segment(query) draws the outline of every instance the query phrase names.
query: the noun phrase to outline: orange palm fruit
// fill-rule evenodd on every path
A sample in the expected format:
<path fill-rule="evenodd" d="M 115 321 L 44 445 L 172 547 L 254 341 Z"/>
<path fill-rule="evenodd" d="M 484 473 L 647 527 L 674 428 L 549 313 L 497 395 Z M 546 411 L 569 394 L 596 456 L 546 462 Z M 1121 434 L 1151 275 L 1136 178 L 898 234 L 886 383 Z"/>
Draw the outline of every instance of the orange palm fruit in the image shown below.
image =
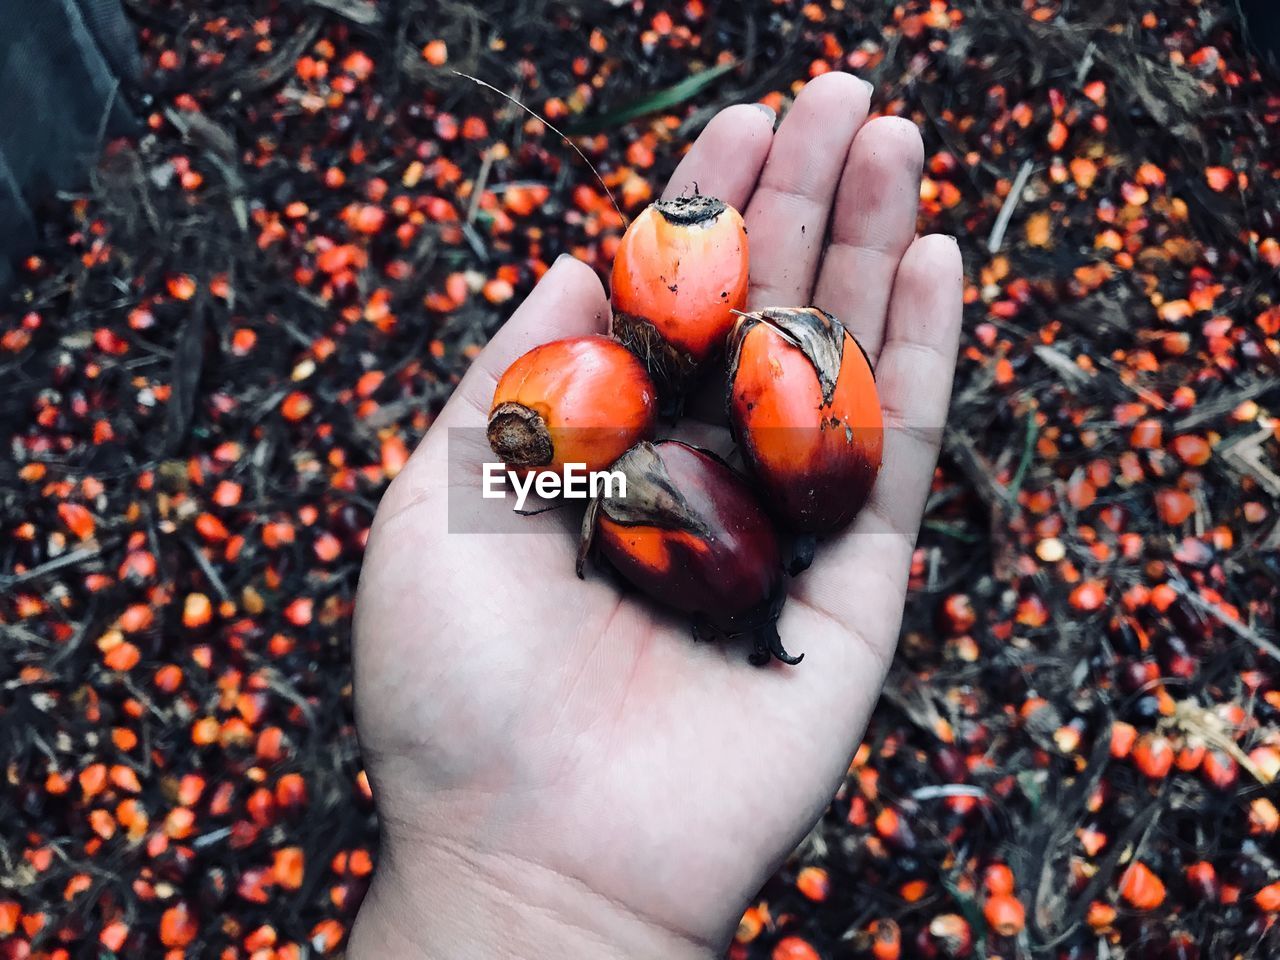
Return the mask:
<path fill-rule="evenodd" d="M 892 919 L 874 920 L 869 928 L 872 938 L 872 955 L 875 960 L 900 960 L 901 954 L 901 933 L 898 924 Z"/>
<path fill-rule="evenodd" d="M 997 894 L 988 898 L 984 905 L 984 917 L 989 927 L 1001 936 L 1012 937 L 1021 932 L 1025 925 L 1025 908 L 1017 898 L 1009 894 Z"/>
<path fill-rule="evenodd" d="M 1141 910 L 1153 910 L 1163 903 L 1166 892 L 1164 883 L 1150 868 L 1140 861 L 1135 861 L 1122 875 L 1120 883 L 1120 895 L 1135 908 Z"/>
<path fill-rule="evenodd" d="M 1133 759 L 1138 769 L 1151 779 L 1163 779 L 1171 770 L 1175 757 L 1172 745 L 1166 737 L 1157 733 L 1146 733 L 1139 738 L 1133 752 Z"/>
<path fill-rule="evenodd" d="M 1013 894 L 1015 886 L 1012 870 L 1006 865 L 1002 863 L 993 863 L 987 869 L 984 876 L 984 885 L 988 896 L 993 897 Z"/>
<path fill-rule="evenodd" d="M 1257 892 L 1254 898 L 1260 909 L 1267 913 L 1280 913 L 1280 880 L 1265 886 Z"/>
<path fill-rule="evenodd" d="M 797 936 L 787 936 L 778 941 L 770 956 L 770 960 L 820 960 L 820 956 L 814 947 L 806 940 Z"/>
<path fill-rule="evenodd" d="M 169 908 L 161 916 L 159 932 L 160 940 L 164 946 L 177 949 L 185 948 L 194 940 L 198 932 L 198 926 L 185 901 L 180 901 L 175 905 Z"/>
<path fill-rule="evenodd" d="M 612 274 L 613 334 L 643 359 L 661 391 L 679 395 L 710 360 L 720 355 L 735 321 L 734 311 L 744 309 L 748 290 L 748 241 L 741 214 L 719 199 L 697 195 L 652 203 L 628 228 L 616 253 Z"/>
<path fill-rule="evenodd" d="M 773 657 L 791 665 L 800 661 L 783 649 L 775 624 L 785 598 L 779 541 L 766 514 L 742 478 L 715 455 L 676 441 L 642 442 L 620 457 L 612 468 L 625 479 L 625 488 L 606 490 L 590 504 L 584 519 L 577 566 L 579 577 L 592 546 L 628 581 L 657 601 L 694 617 L 695 636 L 722 640 L 749 637 L 754 645 L 752 663 L 763 664 Z"/>
<path fill-rule="evenodd" d="M 492 450 L 509 466 L 516 468 L 561 470 L 566 463 L 583 464 L 588 471 L 604 470 L 635 443 L 653 436 L 657 414 L 656 394 L 650 377 L 636 356 L 612 338 L 596 335 L 564 339 L 538 346 L 515 361 L 500 378 L 495 391 L 488 422 L 487 437 Z"/>
<path fill-rule="evenodd" d="M 881 465 L 883 446 L 882 413 L 871 365 L 859 345 L 838 320 L 816 307 L 773 308 L 741 316 L 730 338 L 727 410 L 730 424 L 746 460 L 779 520 L 794 532 L 818 536 L 833 533 L 850 523 L 869 497 Z"/>

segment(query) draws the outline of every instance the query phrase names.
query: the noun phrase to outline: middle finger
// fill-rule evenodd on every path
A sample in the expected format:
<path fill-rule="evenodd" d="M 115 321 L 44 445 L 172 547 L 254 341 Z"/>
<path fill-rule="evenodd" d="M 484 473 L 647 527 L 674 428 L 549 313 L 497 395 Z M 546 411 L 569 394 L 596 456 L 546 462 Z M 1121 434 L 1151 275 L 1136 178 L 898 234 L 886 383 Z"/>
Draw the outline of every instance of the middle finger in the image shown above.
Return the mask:
<path fill-rule="evenodd" d="M 807 305 L 812 293 L 836 191 L 853 139 L 866 118 L 870 101 L 870 85 L 846 72 L 821 75 L 803 88 L 776 134 L 759 185 L 745 215 L 751 246 L 751 273 L 750 308 Z"/>

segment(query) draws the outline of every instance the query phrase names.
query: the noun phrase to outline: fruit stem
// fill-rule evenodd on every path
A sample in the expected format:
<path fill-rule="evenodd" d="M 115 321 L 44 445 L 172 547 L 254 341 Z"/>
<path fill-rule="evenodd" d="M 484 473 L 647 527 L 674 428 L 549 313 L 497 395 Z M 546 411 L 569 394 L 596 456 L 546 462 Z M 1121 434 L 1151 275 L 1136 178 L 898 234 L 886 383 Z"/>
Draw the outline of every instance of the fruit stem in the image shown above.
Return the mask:
<path fill-rule="evenodd" d="M 784 648 L 775 622 L 770 622 L 754 631 L 752 636 L 754 647 L 753 651 L 749 658 L 749 662 L 756 666 L 763 666 L 768 664 L 772 657 L 784 663 L 793 666 L 799 664 L 804 658 L 804 653 L 797 657 L 790 655 Z"/>
<path fill-rule="evenodd" d="M 791 552 L 786 567 L 788 574 L 793 577 L 797 576 L 807 570 L 812 565 L 816 551 L 816 539 L 812 534 L 796 535 L 791 544 Z"/>

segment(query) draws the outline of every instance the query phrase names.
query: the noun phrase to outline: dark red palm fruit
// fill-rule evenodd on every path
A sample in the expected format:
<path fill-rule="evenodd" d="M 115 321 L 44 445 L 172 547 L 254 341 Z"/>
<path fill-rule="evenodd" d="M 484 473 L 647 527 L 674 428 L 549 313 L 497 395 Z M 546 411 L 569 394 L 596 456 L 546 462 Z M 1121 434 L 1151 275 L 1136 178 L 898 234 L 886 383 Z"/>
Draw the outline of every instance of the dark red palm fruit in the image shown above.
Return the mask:
<path fill-rule="evenodd" d="M 784 650 L 775 626 L 785 597 L 779 542 L 769 519 L 743 479 L 720 459 L 701 449 L 675 441 L 637 444 L 615 463 L 613 469 L 626 478 L 625 495 L 614 489 L 591 502 L 584 520 L 577 569 L 581 578 L 586 557 L 593 546 L 622 576 L 646 594 L 665 605 L 693 616 L 696 635 L 725 640 L 749 635 L 754 643 L 752 663 L 763 664 L 772 656 L 790 665 L 801 661 Z"/>
<path fill-rule="evenodd" d="M 773 308 L 741 316 L 729 342 L 727 413 L 734 435 L 773 512 L 782 524 L 796 533 L 820 536 L 838 531 L 851 522 L 868 499 L 881 466 L 883 446 L 883 418 L 871 365 L 862 349 L 837 319 L 815 307 Z"/>
<path fill-rule="evenodd" d="M 665 398 L 679 396 L 710 361 L 721 355 L 735 320 L 735 311 L 745 308 L 748 285 L 749 247 L 741 214 L 723 201 L 704 195 L 655 202 L 630 224 L 616 252 L 612 274 L 613 334 L 643 360 Z"/>
<path fill-rule="evenodd" d="M 609 337 L 596 335 L 564 339 L 538 346 L 517 359 L 500 378 L 495 391 L 486 434 L 494 453 L 511 467 L 561 470 L 566 463 L 584 464 L 587 471 L 604 470 L 635 443 L 653 436 L 658 411 L 655 388 L 642 364 L 628 349 Z"/>

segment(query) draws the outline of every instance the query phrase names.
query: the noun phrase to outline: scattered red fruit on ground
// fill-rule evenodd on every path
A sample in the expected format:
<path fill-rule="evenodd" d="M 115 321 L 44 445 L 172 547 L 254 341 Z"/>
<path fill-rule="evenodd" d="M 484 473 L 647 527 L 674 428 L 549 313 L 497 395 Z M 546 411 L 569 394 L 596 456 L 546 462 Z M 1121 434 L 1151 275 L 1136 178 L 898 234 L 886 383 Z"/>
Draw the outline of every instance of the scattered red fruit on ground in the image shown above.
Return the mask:
<path fill-rule="evenodd" d="M 1147 866 L 1141 862 L 1135 862 L 1123 874 L 1120 884 L 1120 895 L 1135 909 L 1147 911 L 1156 910 L 1163 902 L 1166 895 L 1166 888 L 1161 879 Z"/>
<path fill-rule="evenodd" d="M 160 920 L 160 942 L 167 947 L 177 949 L 185 948 L 194 940 L 198 930 L 198 926 L 185 903 L 180 902 L 165 911 Z"/>
<path fill-rule="evenodd" d="M 1172 0 L 1156 5 L 905 3 L 627 3 L 583 26 L 560 15 L 516 21 L 494 0 L 405 14 L 395 38 L 322 5 L 219 3 L 215 15 L 172 0 L 152 0 L 137 31 L 154 107 L 143 107 L 144 139 L 111 144 L 94 194 L 53 202 L 0 310 L 0 421 L 8 471 L 0 504 L 0 625 L 9 636 L 11 737 L 5 841 L 27 883 L 0 901 L 0 952 L 300 956 L 341 949 L 375 857 L 376 822 L 350 716 L 349 623 L 356 576 L 376 504 L 485 341 L 563 251 L 609 276 L 627 218 L 639 219 L 714 108 L 741 94 L 784 114 L 805 78 L 847 69 L 875 83 L 874 113 L 915 121 L 925 140 L 919 231 L 955 234 L 966 258 L 965 321 L 953 408 L 912 564 L 910 601 L 890 687 L 821 827 L 748 908 L 735 958 L 763 960 L 790 937 L 824 957 L 890 959 L 943 953 L 971 922 L 972 953 L 1032 948 L 1086 956 L 1103 940 L 1114 955 L 1199 942 L 1227 954 L 1280 955 L 1271 789 L 1280 773 L 1280 698 L 1266 630 L 1276 621 L 1274 528 L 1280 517 L 1274 369 L 1280 335 L 1276 83 L 1244 44 L 1233 3 Z M 1002 895 L 1043 902 L 1019 854 L 1054 855 L 1057 903 L 1006 944 L 972 914 Z M 517 95 L 574 136 L 622 207 L 548 125 L 450 72 L 455 65 Z M 738 64 L 693 94 L 624 123 L 616 112 L 719 64 Z M 275 878 L 278 852 L 304 850 L 303 886 L 291 891 Z M 994 865 L 1017 867 L 1003 895 L 986 883 Z M 1155 780 L 1166 754 L 1143 737 L 1167 739 L 1175 763 Z"/>

